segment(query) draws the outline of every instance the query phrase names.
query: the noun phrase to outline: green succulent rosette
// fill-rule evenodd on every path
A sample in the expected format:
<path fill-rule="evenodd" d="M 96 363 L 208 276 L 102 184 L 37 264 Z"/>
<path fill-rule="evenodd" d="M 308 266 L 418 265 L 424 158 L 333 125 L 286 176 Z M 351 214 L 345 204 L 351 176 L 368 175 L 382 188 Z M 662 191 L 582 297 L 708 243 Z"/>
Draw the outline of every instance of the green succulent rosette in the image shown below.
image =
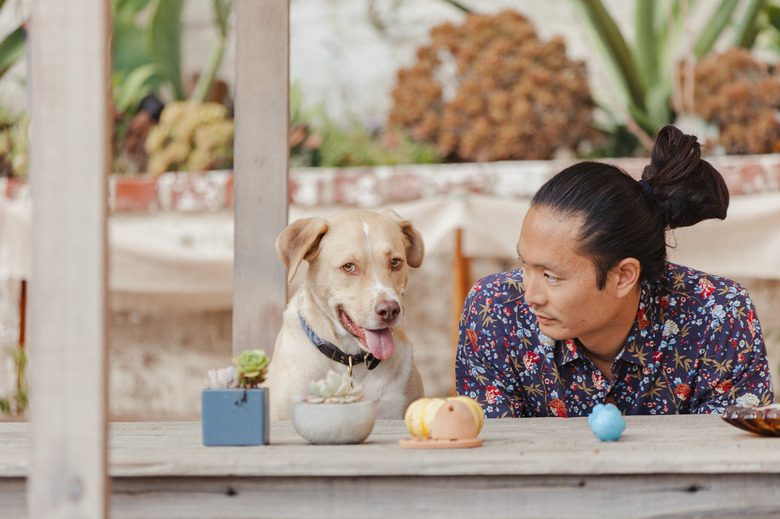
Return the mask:
<path fill-rule="evenodd" d="M 264 381 L 267 373 L 267 367 L 271 360 L 264 351 L 260 349 L 254 350 L 245 350 L 235 359 L 233 359 L 235 364 L 239 382 L 239 387 L 254 388 Z"/>

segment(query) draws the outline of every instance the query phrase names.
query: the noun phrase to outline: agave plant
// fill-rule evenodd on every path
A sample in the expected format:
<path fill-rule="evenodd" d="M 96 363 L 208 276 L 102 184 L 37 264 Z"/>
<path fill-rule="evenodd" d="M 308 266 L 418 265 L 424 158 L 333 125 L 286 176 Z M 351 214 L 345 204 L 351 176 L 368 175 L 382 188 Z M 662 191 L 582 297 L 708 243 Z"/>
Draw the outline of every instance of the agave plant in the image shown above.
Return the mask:
<path fill-rule="evenodd" d="M 657 129 L 673 120 L 674 114 L 672 105 L 675 83 L 675 50 L 682 45 L 687 32 L 686 20 L 696 4 L 696 0 L 675 1 L 671 0 L 637 0 L 635 14 L 635 34 L 633 43 L 626 39 L 601 0 L 573 0 L 573 5 L 579 9 L 609 75 L 613 78 L 626 113 L 614 116 L 633 130 L 647 147 L 653 144 L 647 135 L 653 135 Z M 693 35 L 691 53 L 693 58 L 699 59 L 711 51 L 715 43 L 729 26 L 733 29 L 732 46 L 752 48 L 758 33 L 767 25 L 762 18 L 773 14 L 766 0 L 747 0 L 741 13 L 737 16 L 736 9 L 741 0 L 719 0 L 708 21 L 702 25 L 701 31 Z"/>
<path fill-rule="evenodd" d="M 352 377 L 347 373 L 339 374 L 330 369 L 324 378 L 319 380 L 310 381 L 309 386 L 310 395 L 304 398 L 305 402 L 318 404 L 316 403 L 336 404 L 357 402 L 363 398 L 361 392 L 364 386 L 355 386 Z"/>

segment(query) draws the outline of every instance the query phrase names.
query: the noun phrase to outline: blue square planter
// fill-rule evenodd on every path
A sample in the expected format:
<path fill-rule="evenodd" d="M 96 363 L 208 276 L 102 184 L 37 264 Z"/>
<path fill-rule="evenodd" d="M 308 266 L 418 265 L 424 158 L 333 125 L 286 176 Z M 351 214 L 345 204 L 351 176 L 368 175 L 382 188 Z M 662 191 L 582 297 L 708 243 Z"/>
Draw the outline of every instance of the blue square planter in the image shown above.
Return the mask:
<path fill-rule="evenodd" d="M 255 389 L 203 389 L 202 394 L 202 428 L 203 444 L 207 446 L 233 446 L 264 445 L 269 443 L 268 391 L 265 387 Z"/>

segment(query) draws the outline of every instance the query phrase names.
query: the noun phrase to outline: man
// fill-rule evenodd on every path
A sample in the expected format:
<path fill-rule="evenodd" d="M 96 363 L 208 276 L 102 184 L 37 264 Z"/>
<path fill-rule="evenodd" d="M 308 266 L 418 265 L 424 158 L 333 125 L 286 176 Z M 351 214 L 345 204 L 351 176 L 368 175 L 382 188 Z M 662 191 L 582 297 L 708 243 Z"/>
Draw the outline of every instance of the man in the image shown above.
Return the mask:
<path fill-rule="evenodd" d="M 522 268 L 480 279 L 467 297 L 461 319 L 456 371 L 457 392 L 479 400 L 488 417 L 521 416 L 587 416 L 596 403 L 613 403 L 626 414 L 719 413 L 729 404 L 763 405 L 773 402 L 773 391 L 764 342 L 754 306 L 746 290 L 733 281 L 666 262 L 665 231 L 711 218 L 725 218 L 729 194 L 719 173 L 701 158 L 697 140 L 669 125 L 659 132 L 651 161 L 639 183 L 613 165 L 586 162 L 567 168 L 548 182 L 535 194 L 522 226 L 517 248 Z"/>

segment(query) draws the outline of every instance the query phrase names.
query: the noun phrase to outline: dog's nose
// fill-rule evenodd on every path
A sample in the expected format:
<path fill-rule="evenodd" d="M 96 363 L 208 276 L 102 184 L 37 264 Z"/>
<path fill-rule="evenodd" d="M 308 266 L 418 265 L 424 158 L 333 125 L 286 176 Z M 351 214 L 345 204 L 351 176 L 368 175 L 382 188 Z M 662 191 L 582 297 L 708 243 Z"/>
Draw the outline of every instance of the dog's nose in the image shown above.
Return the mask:
<path fill-rule="evenodd" d="M 398 316 L 400 312 L 400 304 L 396 301 L 378 301 L 375 306 L 375 312 L 384 322 L 389 323 L 395 320 Z"/>

